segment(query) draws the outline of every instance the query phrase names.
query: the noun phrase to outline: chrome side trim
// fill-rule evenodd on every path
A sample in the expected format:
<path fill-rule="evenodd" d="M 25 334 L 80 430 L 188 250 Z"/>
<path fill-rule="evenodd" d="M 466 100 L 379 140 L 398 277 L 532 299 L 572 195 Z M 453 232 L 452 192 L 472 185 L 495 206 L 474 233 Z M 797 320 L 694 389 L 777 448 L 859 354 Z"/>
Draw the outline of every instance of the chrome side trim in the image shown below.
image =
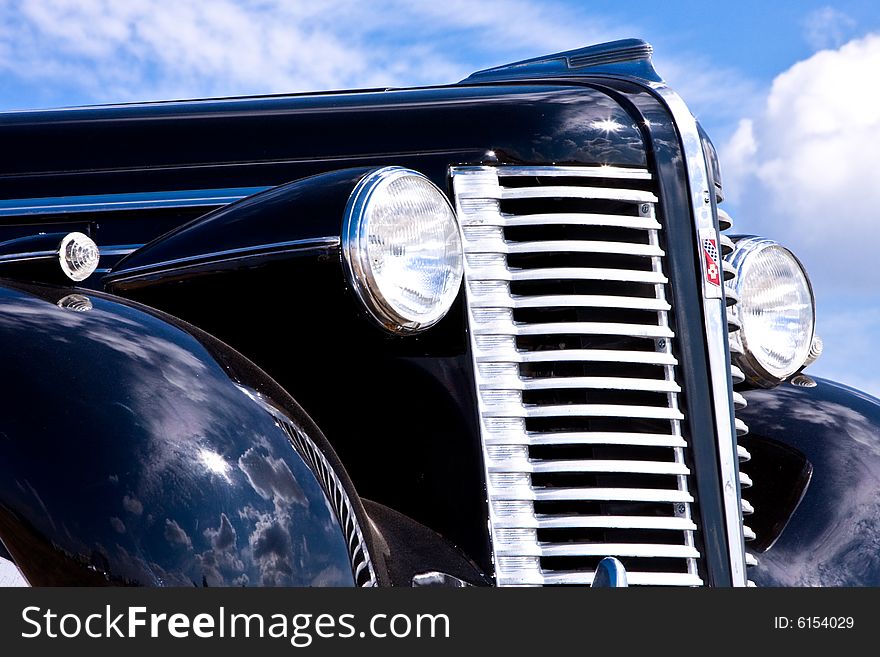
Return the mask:
<path fill-rule="evenodd" d="M 179 258 L 122 270 L 116 275 L 111 274 L 111 280 L 115 282 L 132 280 L 147 275 L 156 274 L 175 269 L 224 261 L 243 259 L 316 248 L 329 248 L 338 247 L 340 243 L 340 237 L 330 237 L 312 238 L 244 247 Z"/>
<path fill-rule="evenodd" d="M 0 264 L 45 259 L 54 259 L 58 257 L 59 249 L 7 254 L 0 256 Z M 109 246 L 99 247 L 99 252 L 101 257 L 108 256 L 127 255 L 133 252 L 143 245 L 111 245 Z"/>
<path fill-rule="evenodd" d="M 129 255 L 143 246 L 143 244 L 129 244 L 127 245 L 117 245 L 99 246 L 100 256 L 120 256 Z"/>
<path fill-rule="evenodd" d="M 59 253 L 57 249 L 55 250 L 47 250 L 30 252 L 7 254 L 0 257 L 0 263 L 10 263 L 53 258 L 57 258 Z"/>
<path fill-rule="evenodd" d="M 259 187 L 183 190 L 58 197 L 12 199 L 0 200 L 0 217 L 9 217 L 48 214 L 62 214 L 186 207 L 216 206 L 228 204 L 270 189 L 269 185 Z"/>
<path fill-rule="evenodd" d="M 733 585 L 740 587 L 747 586 L 744 539 L 742 526 L 734 420 L 730 362 L 728 347 L 727 318 L 724 298 L 710 298 L 703 293 L 703 311 L 709 362 L 711 388 L 716 424 L 716 432 L 727 535 Z M 651 84 L 665 103 L 672 116 L 680 135 L 694 219 L 698 253 L 702 247 L 699 243 L 700 235 L 707 232 L 715 236 L 716 243 L 720 244 L 720 237 L 714 221 L 710 193 L 714 188 L 709 179 L 708 170 L 696 121 L 687 106 L 678 94 L 663 84 Z"/>

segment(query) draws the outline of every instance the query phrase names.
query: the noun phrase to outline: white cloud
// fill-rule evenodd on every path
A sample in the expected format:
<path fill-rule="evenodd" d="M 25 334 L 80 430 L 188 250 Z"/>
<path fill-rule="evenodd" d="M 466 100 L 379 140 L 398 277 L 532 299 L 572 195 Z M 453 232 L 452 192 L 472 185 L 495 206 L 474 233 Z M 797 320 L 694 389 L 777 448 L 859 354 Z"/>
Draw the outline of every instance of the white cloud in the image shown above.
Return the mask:
<path fill-rule="evenodd" d="M 380 5 L 349 0 L 325 0 L 320 3 L 294 3 L 281 0 L 179 0 L 173 3 L 160 0 L 31 0 L 26 3 L 0 3 L 0 73 L 30 84 L 56 87 L 67 94 L 78 92 L 85 101 L 95 101 L 301 91 L 319 89 L 455 82 L 473 71 L 473 62 L 487 66 L 525 57 L 630 35 L 630 30 L 587 16 L 580 9 L 559 3 L 538 3 L 525 0 L 490 0 L 478 3 L 450 0 L 440 4 L 389 0 Z"/>
<path fill-rule="evenodd" d="M 620 38 L 639 36 L 643 28 L 602 18 L 587 5 L 554 0 L 446 0 L 442 3 L 395 0 L 369 4 L 354 0 L 323 0 L 319 3 L 303 3 L 286 0 L 178 0 L 172 3 L 165 0 L 30 0 L 26 3 L 0 3 L 0 84 L 7 106 L 36 106 L 334 89 L 452 83 L 480 68 Z M 741 99 L 756 96 L 747 81 L 733 70 L 723 70 L 704 59 L 661 52 L 657 68 L 676 86 L 698 114 L 730 117 L 743 106 L 728 103 L 731 92 Z"/>
<path fill-rule="evenodd" d="M 786 242 L 804 259 L 819 288 L 834 294 L 860 288 L 874 290 L 873 266 L 880 241 L 880 188 L 876 155 L 880 146 L 880 105 L 873 80 L 880 65 L 880 35 L 870 35 L 833 50 L 822 51 L 788 69 L 774 80 L 762 111 L 742 121 L 731 139 L 720 149 L 728 193 L 737 206 L 739 228 L 764 234 Z"/>
<path fill-rule="evenodd" d="M 762 93 L 756 83 L 736 69 L 720 66 L 704 54 L 678 52 L 672 53 L 661 49 L 654 58 L 656 68 L 663 78 L 684 100 L 693 114 L 700 120 L 709 119 L 716 125 L 722 125 L 729 122 L 735 123 L 741 116 L 760 109 Z"/>
<path fill-rule="evenodd" d="M 815 49 L 837 48 L 847 41 L 852 35 L 857 25 L 856 21 L 848 15 L 830 6 L 825 6 L 809 13 L 803 21 L 804 37 L 808 44 Z"/>

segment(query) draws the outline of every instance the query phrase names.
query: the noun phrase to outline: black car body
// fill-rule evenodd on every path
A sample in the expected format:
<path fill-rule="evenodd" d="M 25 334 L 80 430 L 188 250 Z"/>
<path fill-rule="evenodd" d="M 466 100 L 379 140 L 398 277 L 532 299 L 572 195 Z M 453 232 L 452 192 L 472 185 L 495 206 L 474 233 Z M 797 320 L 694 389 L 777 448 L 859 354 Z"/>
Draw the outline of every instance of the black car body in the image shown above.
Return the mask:
<path fill-rule="evenodd" d="M 450 86 L 155 103 L 13 113 L 0 116 L 0 329 L 6 374 L 0 396 L 0 553 L 31 585 L 532 585 L 613 583 L 672 585 L 877 584 L 878 401 L 856 391 L 800 374 L 769 385 L 730 365 L 735 299 L 721 282 L 734 274 L 721 257 L 735 246 L 718 231 L 730 227 L 717 206 L 724 192 L 714 148 L 681 101 L 653 72 L 648 44 L 632 40 L 563 53 L 483 72 Z M 406 330 L 379 322 L 350 256 L 349 222 L 357 190 L 388 166 L 426 177 L 450 200 L 461 230 L 463 282 L 447 313 L 432 326 Z M 60 278 L 58 240 L 73 231 L 88 235 L 101 249 L 98 269 L 74 288 Z"/>

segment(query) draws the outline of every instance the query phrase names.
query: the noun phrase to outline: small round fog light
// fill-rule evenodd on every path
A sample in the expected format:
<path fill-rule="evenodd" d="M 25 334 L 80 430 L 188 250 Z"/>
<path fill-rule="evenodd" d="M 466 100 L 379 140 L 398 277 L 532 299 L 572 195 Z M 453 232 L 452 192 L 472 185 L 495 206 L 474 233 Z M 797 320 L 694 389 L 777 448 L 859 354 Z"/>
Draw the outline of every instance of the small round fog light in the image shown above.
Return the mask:
<path fill-rule="evenodd" d="M 59 245 L 59 261 L 62 270 L 67 277 L 76 282 L 84 281 L 97 269 L 100 257 L 100 252 L 95 242 L 83 233 L 73 232 L 65 236 Z"/>

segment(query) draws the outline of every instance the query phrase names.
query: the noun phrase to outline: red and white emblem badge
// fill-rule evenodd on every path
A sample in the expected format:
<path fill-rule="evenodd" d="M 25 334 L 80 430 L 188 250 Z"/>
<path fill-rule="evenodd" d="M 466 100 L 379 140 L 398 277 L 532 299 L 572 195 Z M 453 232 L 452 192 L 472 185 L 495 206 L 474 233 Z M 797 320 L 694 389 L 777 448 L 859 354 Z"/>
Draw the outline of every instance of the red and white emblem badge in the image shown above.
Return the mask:
<path fill-rule="evenodd" d="M 704 237 L 702 241 L 703 250 L 705 261 L 705 276 L 706 280 L 709 284 L 717 287 L 721 287 L 721 270 L 718 246 L 715 237 Z"/>

